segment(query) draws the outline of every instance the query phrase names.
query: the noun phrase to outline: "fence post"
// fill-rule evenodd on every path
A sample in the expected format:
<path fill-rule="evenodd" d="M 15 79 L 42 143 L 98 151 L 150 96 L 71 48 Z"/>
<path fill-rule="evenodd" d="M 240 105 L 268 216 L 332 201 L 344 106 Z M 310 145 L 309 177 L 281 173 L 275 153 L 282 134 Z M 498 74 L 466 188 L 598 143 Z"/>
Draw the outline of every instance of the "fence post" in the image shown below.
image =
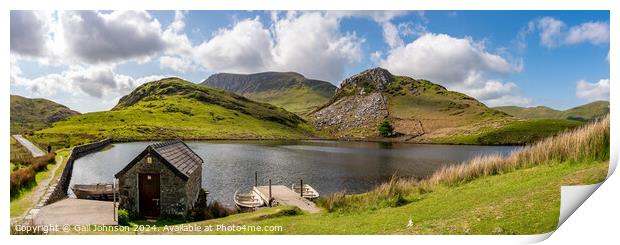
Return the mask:
<path fill-rule="evenodd" d="M 269 198 L 268 203 L 269 201 L 269 205 L 271 208 L 272 193 L 272 183 L 270 178 L 269 181 Z"/>

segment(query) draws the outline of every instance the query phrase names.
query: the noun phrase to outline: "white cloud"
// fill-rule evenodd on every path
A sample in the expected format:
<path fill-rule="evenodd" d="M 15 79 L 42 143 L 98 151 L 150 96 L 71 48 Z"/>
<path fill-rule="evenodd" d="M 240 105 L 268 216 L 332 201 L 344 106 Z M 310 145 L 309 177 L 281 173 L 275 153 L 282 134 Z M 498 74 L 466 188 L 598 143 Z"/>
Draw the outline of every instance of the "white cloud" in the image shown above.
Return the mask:
<path fill-rule="evenodd" d="M 117 62 L 132 59 L 145 59 L 165 48 L 165 43 L 162 38 L 161 27 L 159 22 L 144 11 L 116 11 L 106 14 L 93 11 L 65 11 L 60 13 L 60 22 L 64 31 L 62 34 L 67 46 L 69 53 L 80 60 L 89 63 L 100 63 Z"/>
<path fill-rule="evenodd" d="M 385 58 L 380 60 L 378 64 L 394 73 L 413 77 L 426 79 L 443 85 L 451 89 L 466 93 L 484 101 L 499 104 L 502 99 L 514 103 L 524 104 L 529 103 L 528 99 L 520 97 L 517 85 L 513 83 L 503 83 L 497 80 L 486 78 L 490 76 L 503 75 L 520 71 L 522 67 L 521 63 L 512 63 L 500 55 L 494 54 L 487 51 L 483 42 L 476 42 L 469 38 L 457 38 L 444 34 L 437 34 L 427 33 L 408 44 L 391 49 Z"/>
<path fill-rule="evenodd" d="M 346 65 L 357 63 L 361 60 L 361 44 L 364 40 L 359 38 L 353 33 L 342 34 L 339 29 L 340 17 L 323 12 L 287 12 L 283 17 L 276 13 L 272 14 L 272 25 L 267 29 L 258 18 L 243 20 L 229 28 L 221 29 L 209 40 L 204 42 L 197 47 L 197 62 L 209 70 L 221 72 L 240 72 L 244 73 L 257 72 L 268 70 L 287 71 L 296 71 L 309 77 L 334 81 L 341 79 Z"/>
<path fill-rule="evenodd" d="M 33 57 L 43 56 L 48 54 L 49 50 L 49 35 L 50 29 L 49 22 L 50 14 L 40 11 L 11 10 L 10 13 L 10 50 L 16 54 Z"/>
<path fill-rule="evenodd" d="M 566 27 L 562 21 L 555 19 L 551 17 L 545 17 L 538 20 L 537 26 L 540 31 L 540 41 L 543 46 L 548 47 L 556 47 L 561 42 L 562 36 L 562 28 Z"/>
<path fill-rule="evenodd" d="M 181 72 L 183 73 L 191 70 L 195 70 L 195 68 L 192 61 L 188 59 L 184 58 L 169 56 L 161 56 L 159 59 L 160 64 L 160 68 L 164 69 L 165 68 L 170 69 L 174 71 Z"/>
<path fill-rule="evenodd" d="M 609 43 L 609 23 L 605 22 L 587 22 L 576 26 L 572 26 L 567 31 L 568 26 L 562 21 L 551 17 L 544 17 L 529 23 L 530 27 L 534 22 L 540 33 L 540 42 L 543 47 L 552 48 L 562 45 L 569 45 L 583 43 L 587 42 L 596 45 L 607 43 Z"/>
<path fill-rule="evenodd" d="M 398 27 L 390 22 L 384 22 L 383 24 L 382 22 L 383 33 L 384 39 L 390 48 L 401 46 L 403 45 L 403 41 L 400 36 Z"/>
<path fill-rule="evenodd" d="M 21 78 L 18 74 L 12 75 L 11 82 L 18 86 L 24 87 L 35 95 L 44 96 L 50 96 L 62 92 L 68 93 L 74 96 L 89 95 L 87 96 L 98 98 L 110 97 L 117 98 L 130 92 L 136 87 L 146 82 L 163 78 L 163 76 L 151 76 L 134 79 L 133 77 L 115 73 L 114 67 L 108 66 L 91 66 L 87 68 L 79 67 L 72 67 L 68 70 L 61 73 L 55 73 L 32 79 Z"/>
<path fill-rule="evenodd" d="M 273 60 L 272 51 L 273 47 L 272 43 L 272 39 L 268 30 L 263 27 L 258 18 L 239 22 L 230 29 L 220 29 L 213 38 L 200 44 L 197 48 L 198 62 L 206 68 L 213 71 L 232 72 L 242 72 L 244 73 L 261 71 L 270 66 Z"/>
<path fill-rule="evenodd" d="M 578 81 L 576 85 L 576 96 L 581 99 L 585 99 L 589 101 L 602 100 L 609 100 L 610 96 L 610 79 L 602 79 L 597 82 L 593 83 L 583 80 Z"/>
<path fill-rule="evenodd" d="M 602 22 L 588 22 L 582 24 L 578 26 L 572 27 L 569 31 L 566 38 L 566 43 L 573 44 L 587 42 L 594 44 L 608 43 L 610 34 L 609 31 L 609 24 Z"/>
<path fill-rule="evenodd" d="M 335 81 L 342 79 L 344 71 L 346 65 L 360 62 L 362 55 L 361 45 L 364 41 L 352 33 L 342 34 L 339 29 L 340 19 L 321 12 L 309 12 L 298 14 L 289 14 L 285 18 L 276 20 L 273 25 L 274 47 L 273 51 L 274 59 L 273 69 L 279 70 L 296 71 L 313 78 Z"/>

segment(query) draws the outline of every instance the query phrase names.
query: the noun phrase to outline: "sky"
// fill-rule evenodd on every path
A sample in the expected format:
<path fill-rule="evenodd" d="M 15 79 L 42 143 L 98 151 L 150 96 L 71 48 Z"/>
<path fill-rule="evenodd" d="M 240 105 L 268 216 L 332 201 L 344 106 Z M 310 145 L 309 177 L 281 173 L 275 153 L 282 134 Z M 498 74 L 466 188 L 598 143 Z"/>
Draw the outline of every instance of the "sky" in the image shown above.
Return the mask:
<path fill-rule="evenodd" d="M 382 67 L 394 74 L 428 80 L 474 97 L 490 106 L 516 105 L 521 106 L 546 106 L 563 110 L 597 100 L 609 100 L 610 73 L 609 58 L 609 11 L 10 11 L 11 94 L 50 99 L 81 112 L 108 110 L 122 97 L 143 83 L 173 76 L 197 83 L 218 72 L 251 73 L 270 71 L 294 71 L 313 79 L 325 80 L 338 86 L 343 79 L 369 68 Z"/>

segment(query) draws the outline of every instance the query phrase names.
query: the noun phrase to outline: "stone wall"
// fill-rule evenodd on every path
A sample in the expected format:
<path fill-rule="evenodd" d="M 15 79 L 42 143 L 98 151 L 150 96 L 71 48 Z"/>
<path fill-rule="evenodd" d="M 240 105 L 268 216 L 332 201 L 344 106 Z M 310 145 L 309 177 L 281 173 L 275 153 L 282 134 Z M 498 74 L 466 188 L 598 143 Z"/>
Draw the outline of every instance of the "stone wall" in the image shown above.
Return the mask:
<path fill-rule="evenodd" d="M 73 167 L 74 161 L 83 156 L 99 150 L 104 147 L 112 143 L 111 139 L 106 139 L 101 141 L 93 143 L 77 146 L 73 148 L 69 156 L 66 161 L 66 164 L 63 170 L 59 179 L 55 183 L 51 185 L 47 192 L 40 202 L 39 206 L 48 205 L 55 202 L 67 197 L 67 193 L 72 174 Z"/>
<path fill-rule="evenodd" d="M 187 187 L 187 200 L 190 200 L 187 204 L 187 210 L 190 210 L 194 208 L 194 207 L 197 203 L 199 197 L 200 191 L 202 188 L 202 165 L 200 165 L 192 174 L 189 178 L 188 180 Z"/>
<path fill-rule="evenodd" d="M 192 202 L 189 198 L 186 182 L 178 176 L 163 163 L 160 158 L 153 156 L 148 153 L 141 159 L 130 169 L 118 178 L 119 198 L 119 208 L 139 213 L 138 186 L 138 174 L 143 173 L 160 174 L 160 216 L 185 216 Z M 146 160 L 148 156 L 152 156 L 152 163 L 148 164 Z"/>

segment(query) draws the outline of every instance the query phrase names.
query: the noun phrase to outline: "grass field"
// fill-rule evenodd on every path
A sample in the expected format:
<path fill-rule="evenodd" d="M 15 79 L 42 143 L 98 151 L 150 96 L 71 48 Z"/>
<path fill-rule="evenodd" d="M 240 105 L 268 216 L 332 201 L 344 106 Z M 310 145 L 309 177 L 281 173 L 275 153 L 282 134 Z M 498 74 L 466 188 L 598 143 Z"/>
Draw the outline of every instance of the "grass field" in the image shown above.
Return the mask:
<path fill-rule="evenodd" d="M 585 123 L 577 121 L 561 119 L 532 119 L 526 120 L 514 121 L 498 128 L 485 127 L 479 129 L 477 133 L 459 135 L 447 137 L 443 137 L 432 139 L 433 142 L 438 143 L 463 144 L 501 145 L 508 145 L 512 144 L 516 145 L 529 143 L 538 141 L 547 137 L 552 136 L 577 127 L 584 125 Z"/>

